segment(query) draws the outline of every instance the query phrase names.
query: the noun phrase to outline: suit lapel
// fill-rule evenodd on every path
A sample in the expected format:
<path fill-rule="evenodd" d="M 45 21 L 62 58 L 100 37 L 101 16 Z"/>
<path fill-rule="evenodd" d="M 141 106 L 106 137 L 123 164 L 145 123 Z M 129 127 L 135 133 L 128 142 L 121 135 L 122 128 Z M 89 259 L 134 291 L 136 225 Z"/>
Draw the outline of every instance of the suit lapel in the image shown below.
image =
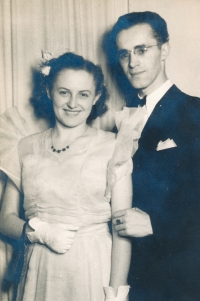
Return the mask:
<path fill-rule="evenodd" d="M 142 132 L 141 137 L 139 141 L 139 147 L 143 146 L 147 149 L 151 150 L 155 150 L 160 140 L 164 141 L 169 138 L 173 138 L 172 135 L 173 135 L 172 131 L 177 118 L 176 114 L 177 110 L 178 102 L 176 102 L 177 92 L 180 93 L 176 86 L 174 84 L 156 105 L 145 126 Z"/>

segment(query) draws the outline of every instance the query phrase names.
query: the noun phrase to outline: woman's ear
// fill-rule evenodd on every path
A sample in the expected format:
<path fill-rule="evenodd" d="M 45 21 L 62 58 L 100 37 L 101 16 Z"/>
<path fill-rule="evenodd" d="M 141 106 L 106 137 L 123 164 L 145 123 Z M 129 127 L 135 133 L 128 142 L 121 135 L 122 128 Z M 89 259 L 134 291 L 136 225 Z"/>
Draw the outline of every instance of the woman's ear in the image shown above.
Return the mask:
<path fill-rule="evenodd" d="M 49 99 L 51 100 L 51 97 L 50 92 L 48 87 L 46 87 L 46 92 Z"/>
<path fill-rule="evenodd" d="M 165 60 L 169 54 L 170 50 L 170 44 L 168 43 L 164 43 L 166 44 L 163 44 L 161 49 L 162 51 L 161 60 Z"/>
<path fill-rule="evenodd" d="M 99 92 L 96 96 L 93 102 L 93 104 L 94 106 L 100 97 L 101 95 L 101 92 Z"/>

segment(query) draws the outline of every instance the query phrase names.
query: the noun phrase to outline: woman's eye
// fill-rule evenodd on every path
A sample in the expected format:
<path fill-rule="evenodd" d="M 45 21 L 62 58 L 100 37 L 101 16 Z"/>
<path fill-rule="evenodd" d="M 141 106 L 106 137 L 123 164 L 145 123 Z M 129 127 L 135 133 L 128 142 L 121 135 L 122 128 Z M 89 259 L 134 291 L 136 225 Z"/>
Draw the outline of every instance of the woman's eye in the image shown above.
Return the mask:
<path fill-rule="evenodd" d="M 68 95 L 70 93 L 67 91 L 60 91 L 60 94 L 63 95 Z"/>
<path fill-rule="evenodd" d="M 79 95 L 83 98 L 86 98 L 90 96 L 86 93 L 82 93 Z"/>

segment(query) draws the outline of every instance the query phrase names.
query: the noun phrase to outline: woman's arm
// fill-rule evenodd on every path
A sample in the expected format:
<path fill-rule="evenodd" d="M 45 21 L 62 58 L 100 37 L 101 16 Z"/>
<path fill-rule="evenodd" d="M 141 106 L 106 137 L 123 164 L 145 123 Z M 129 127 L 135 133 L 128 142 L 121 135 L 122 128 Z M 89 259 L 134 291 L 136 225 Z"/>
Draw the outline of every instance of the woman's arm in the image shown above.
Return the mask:
<path fill-rule="evenodd" d="M 20 204 L 20 193 L 16 187 L 11 180 L 8 179 L 6 186 L 5 192 L 4 193 L 2 206 L 0 216 L 0 232 L 5 235 L 15 239 L 20 239 L 22 236 L 23 231 L 23 227 L 25 222 L 19 218 Z"/>
<path fill-rule="evenodd" d="M 6 184 L 7 180 L 7 177 L 5 173 L 3 173 L 0 169 L 0 208 L 1 210 L 1 206 L 3 197 Z"/>
<path fill-rule="evenodd" d="M 72 244 L 74 241 L 75 234 L 79 227 L 69 224 L 67 225 L 59 223 L 49 223 L 41 221 L 39 218 L 35 217 L 30 220 L 31 225 L 27 224 L 24 230 L 25 221 L 19 218 L 20 204 L 20 193 L 12 182 L 8 179 L 7 185 L 3 199 L 2 209 L 0 215 L 0 232 L 6 236 L 15 239 L 25 239 L 24 235 L 25 233 L 29 241 L 33 243 L 40 243 L 45 245 L 57 253 L 64 253 L 70 249 Z"/>
<path fill-rule="evenodd" d="M 131 255 L 131 242 L 128 238 L 120 237 L 115 229 L 113 224 L 113 238 L 112 253 L 111 270 L 110 285 L 114 290 L 116 296 L 118 288 L 120 286 L 127 285 L 127 279 L 129 270 Z M 116 183 L 112 191 L 112 199 L 111 204 L 112 210 L 112 214 L 119 210 L 127 209 L 132 207 L 132 181 L 131 175 L 126 177 L 122 180 Z"/>

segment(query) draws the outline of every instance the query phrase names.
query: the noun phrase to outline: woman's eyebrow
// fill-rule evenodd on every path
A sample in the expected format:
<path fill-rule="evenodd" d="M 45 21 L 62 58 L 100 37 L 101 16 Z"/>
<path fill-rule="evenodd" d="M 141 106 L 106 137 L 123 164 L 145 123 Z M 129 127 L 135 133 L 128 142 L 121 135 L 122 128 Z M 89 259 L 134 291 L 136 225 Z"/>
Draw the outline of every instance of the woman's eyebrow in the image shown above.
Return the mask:
<path fill-rule="evenodd" d="M 91 93 L 91 91 L 89 90 L 81 90 L 78 92 L 86 92 Z"/>

